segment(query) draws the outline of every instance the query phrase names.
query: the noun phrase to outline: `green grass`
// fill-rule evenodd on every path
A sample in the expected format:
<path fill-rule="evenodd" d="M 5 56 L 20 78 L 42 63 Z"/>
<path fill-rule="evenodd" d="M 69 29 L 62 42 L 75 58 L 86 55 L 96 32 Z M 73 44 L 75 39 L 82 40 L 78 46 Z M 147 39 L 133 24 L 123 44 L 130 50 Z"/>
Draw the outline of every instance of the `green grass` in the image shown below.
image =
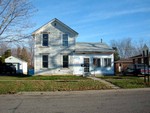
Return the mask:
<path fill-rule="evenodd" d="M 101 77 L 101 78 L 106 80 L 106 81 L 110 82 L 115 85 L 120 87 L 121 88 L 125 88 L 123 89 L 130 88 L 143 88 L 150 87 L 150 85 L 146 85 L 144 82 L 143 77 L 138 77 L 124 76 L 104 76 L 106 77 Z"/>
<path fill-rule="evenodd" d="M 109 89 L 110 89 L 110 87 L 98 81 L 95 81 L 87 78 L 75 76 L 42 76 L 24 77 L 20 77 L 4 76 L 0 76 L 0 94 L 11 94 L 19 92 L 30 91 L 74 91 L 91 90 Z"/>
<path fill-rule="evenodd" d="M 0 76 L 0 80 L 80 80 L 84 79 L 82 80 L 86 79 L 88 79 L 80 76 L 73 76 L 69 75 L 65 76 L 58 75 L 52 76 L 39 76 L 41 75 L 37 76 L 33 76 L 21 75 L 18 75 L 14 76 Z"/>

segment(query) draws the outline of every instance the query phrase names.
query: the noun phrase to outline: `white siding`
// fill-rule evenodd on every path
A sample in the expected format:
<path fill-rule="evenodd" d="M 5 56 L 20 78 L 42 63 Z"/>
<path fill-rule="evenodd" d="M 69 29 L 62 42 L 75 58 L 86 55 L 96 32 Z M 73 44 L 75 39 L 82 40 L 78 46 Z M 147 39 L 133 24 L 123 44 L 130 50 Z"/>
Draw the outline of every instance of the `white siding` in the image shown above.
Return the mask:
<path fill-rule="evenodd" d="M 113 66 L 113 54 L 109 55 L 104 55 L 100 54 L 94 55 L 96 54 L 88 55 L 74 55 L 76 42 L 77 33 L 69 29 L 63 24 L 60 23 L 56 21 L 54 21 L 45 25 L 36 31 L 33 36 L 35 40 L 35 48 L 34 64 L 35 74 L 38 75 L 49 75 L 56 74 L 54 75 L 63 74 L 76 74 L 78 75 L 83 74 L 83 67 L 81 67 L 81 65 L 83 62 L 83 58 L 86 57 L 90 58 L 90 73 L 93 74 L 93 73 L 100 74 L 112 74 L 114 73 Z M 112 60 L 112 66 L 108 68 L 102 67 L 99 70 L 98 67 L 96 71 L 93 71 L 92 62 L 93 57 L 107 58 L 111 58 Z M 44 47 L 41 45 L 42 41 L 42 33 L 49 33 L 49 45 L 48 47 Z M 42 55 L 45 54 L 49 54 L 49 65 L 47 69 L 43 69 L 42 66 Z M 62 56 L 64 55 L 68 55 L 69 57 L 69 68 L 62 68 L 62 61 L 63 63 Z M 62 35 L 64 34 L 68 34 L 68 47 L 66 47 L 62 46 Z M 101 61 L 103 65 L 103 60 L 101 60 Z M 56 26 L 55 24 L 56 22 Z"/>
<path fill-rule="evenodd" d="M 96 54 L 91 54 L 87 55 L 89 54 L 83 55 L 85 54 L 81 54 L 79 55 L 74 55 L 73 58 L 73 74 L 76 75 L 83 75 L 84 73 L 84 67 L 80 67 L 82 66 L 80 65 L 84 63 L 84 59 L 83 61 L 84 58 L 89 58 L 90 60 L 89 65 L 90 63 L 90 70 L 89 68 L 90 72 L 89 73 L 93 75 L 95 74 L 96 75 L 101 75 L 110 74 L 114 74 L 114 59 L 113 54 L 107 55 L 103 54 L 105 55 L 99 54 L 94 55 Z M 100 58 L 101 60 L 101 62 L 102 66 L 100 67 L 94 68 L 93 62 L 93 58 Z M 111 58 L 111 67 L 104 67 L 104 58 Z"/>
<path fill-rule="evenodd" d="M 35 36 L 34 36 L 36 43 L 35 48 L 34 52 L 35 50 L 34 64 L 35 74 L 37 75 L 41 74 L 40 75 L 62 74 L 73 74 L 73 72 L 71 68 L 66 69 L 62 69 L 62 60 L 61 58 L 63 54 L 66 54 L 71 55 L 75 48 L 75 41 L 76 35 L 71 32 L 67 29 L 58 23 L 54 27 L 53 23 L 49 23 L 47 26 L 39 30 Z M 41 45 L 42 39 L 42 35 L 43 31 L 45 34 L 45 32 L 49 33 L 49 45 L 48 47 L 44 47 Z M 43 69 L 42 66 L 42 55 L 45 54 L 49 54 L 49 67 L 47 69 Z M 62 35 L 64 34 L 68 34 L 68 47 L 63 47 L 62 44 Z"/>

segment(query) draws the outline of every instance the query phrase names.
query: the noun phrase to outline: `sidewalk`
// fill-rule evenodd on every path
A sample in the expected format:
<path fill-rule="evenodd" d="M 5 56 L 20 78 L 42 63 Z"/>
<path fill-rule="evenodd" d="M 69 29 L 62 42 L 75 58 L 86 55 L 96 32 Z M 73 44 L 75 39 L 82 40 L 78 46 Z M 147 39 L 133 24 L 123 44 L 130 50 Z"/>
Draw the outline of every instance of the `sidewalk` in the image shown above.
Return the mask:
<path fill-rule="evenodd" d="M 116 86 L 113 84 L 111 84 L 111 83 L 104 80 L 100 78 L 93 77 L 89 77 L 87 78 L 91 78 L 91 79 L 99 81 L 109 86 L 114 89 L 120 89 L 120 87 Z"/>

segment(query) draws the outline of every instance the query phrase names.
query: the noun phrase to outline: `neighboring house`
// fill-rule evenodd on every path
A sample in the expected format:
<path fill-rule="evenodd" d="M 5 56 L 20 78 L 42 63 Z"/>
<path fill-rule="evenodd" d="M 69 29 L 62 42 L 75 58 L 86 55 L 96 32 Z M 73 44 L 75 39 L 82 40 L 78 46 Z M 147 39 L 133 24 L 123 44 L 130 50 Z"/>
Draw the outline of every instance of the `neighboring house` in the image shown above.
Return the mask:
<path fill-rule="evenodd" d="M 6 64 L 7 63 L 13 63 L 13 66 L 14 64 L 16 68 L 16 72 L 19 73 L 27 74 L 27 62 L 18 58 L 14 57 L 15 56 L 11 56 L 5 59 Z"/>
<path fill-rule="evenodd" d="M 132 61 L 133 59 L 133 64 L 140 64 L 144 63 L 143 57 L 142 54 L 138 55 L 131 57 Z M 149 59 L 149 65 L 150 63 L 150 52 L 149 54 L 149 58 L 147 59 L 146 60 L 146 65 L 148 62 Z"/>
<path fill-rule="evenodd" d="M 127 58 L 129 59 L 121 59 L 117 61 L 115 61 L 115 73 L 121 73 L 122 71 L 123 70 L 128 66 L 132 64 L 133 64 L 133 63 L 132 59 L 131 59 Z"/>
<path fill-rule="evenodd" d="M 33 36 L 35 40 L 34 65 L 34 70 L 36 75 L 50 75 L 65 74 L 82 75 L 86 73 L 91 74 L 114 74 L 114 50 L 107 46 L 106 44 L 102 43 L 77 43 L 76 40 L 78 33 L 57 19 L 55 18 L 32 33 Z"/>
<path fill-rule="evenodd" d="M 143 63 L 149 65 L 150 63 L 150 56 L 149 49 L 146 44 L 145 44 L 143 48 L 142 49 L 142 54 L 136 55 L 137 56 L 132 56 L 131 59 L 133 60 L 133 64 L 142 64 Z"/>

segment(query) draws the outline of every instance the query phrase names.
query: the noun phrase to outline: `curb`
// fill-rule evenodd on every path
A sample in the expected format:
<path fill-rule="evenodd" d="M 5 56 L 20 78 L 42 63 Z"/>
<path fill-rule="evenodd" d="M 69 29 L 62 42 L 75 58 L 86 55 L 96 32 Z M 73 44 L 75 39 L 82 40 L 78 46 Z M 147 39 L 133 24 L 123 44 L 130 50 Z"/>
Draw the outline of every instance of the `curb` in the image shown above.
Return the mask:
<path fill-rule="evenodd" d="M 139 91 L 141 92 L 146 91 L 150 92 L 150 88 L 138 88 L 134 89 L 119 89 L 113 90 L 115 89 L 100 90 L 91 90 L 77 91 L 53 91 L 55 92 L 51 91 L 45 92 L 44 91 L 40 92 L 36 91 L 38 92 L 19 92 L 15 94 L 12 95 L 19 95 L 17 96 L 21 95 L 34 96 L 38 95 L 36 96 L 40 95 L 39 96 L 43 95 L 47 96 L 45 95 L 50 96 L 58 96 L 62 95 L 66 96 L 73 95 L 81 95 L 79 94 L 86 95 L 91 95 L 95 93 L 100 94 L 98 93 L 113 92 L 125 92 L 130 91 L 131 92 L 136 91 L 140 92 Z"/>

